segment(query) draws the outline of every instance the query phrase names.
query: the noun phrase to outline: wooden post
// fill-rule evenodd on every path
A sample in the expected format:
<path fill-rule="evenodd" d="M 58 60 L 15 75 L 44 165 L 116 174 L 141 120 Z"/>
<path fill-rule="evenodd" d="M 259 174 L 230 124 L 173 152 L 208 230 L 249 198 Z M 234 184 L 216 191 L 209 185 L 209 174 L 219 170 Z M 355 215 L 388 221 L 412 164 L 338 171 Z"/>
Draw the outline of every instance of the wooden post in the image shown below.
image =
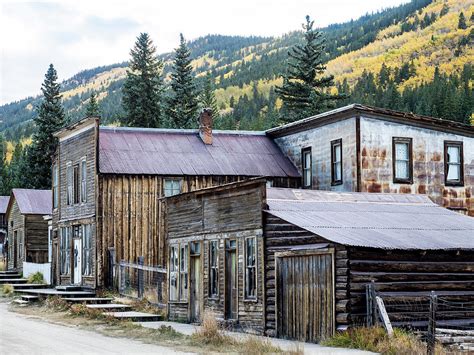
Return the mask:
<path fill-rule="evenodd" d="M 376 300 L 376 293 L 375 286 L 375 282 L 376 281 L 372 280 L 370 285 L 371 297 L 370 296 L 371 302 L 371 308 L 372 322 L 372 326 L 377 326 L 379 322 L 379 318 Z"/>
<path fill-rule="evenodd" d="M 384 303 L 382 298 L 378 296 L 376 296 L 376 301 L 378 312 L 382 321 L 383 325 L 387 332 L 389 337 L 393 337 L 393 329 L 390 320 L 386 311 Z"/>
<path fill-rule="evenodd" d="M 427 355 L 435 355 L 436 330 L 436 323 L 437 301 L 437 296 L 433 290 L 430 296 L 430 307 L 428 327 L 427 342 Z"/>
<path fill-rule="evenodd" d="M 119 273 L 118 277 L 119 281 L 119 294 L 123 294 L 125 287 L 125 276 L 124 271 L 125 273 L 125 267 L 123 264 L 124 261 L 122 260 L 123 261 L 119 263 Z"/>
<path fill-rule="evenodd" d="M 115 271 L 116 264 L 115 259 L 115 248 L 109 246 L 108 251 L 108 278 L 107 283 L 110 288 L 116 288 Z"/>
<path fill-rule="evenodd" d="M 366 287 L 366 323 L 367 327 L 372 327 L 373 325 L 373 317 L 372 312 L 373 308 L 372 305 L 372 301 L 371 297 L 372 297 L 371 287 L 372 285 L 371 284 L 367 284 Z"/>
<path fill-rule="evenodd" d="M 138 266 L 139 264 L 138 273 L 138 298 L 141 299 L 143 298 L 144 290 L 144 272 L 143 268 L 139 267 L 144 265 L 144 258 L 143 256 L 139 256 L 138 259 Z"/>

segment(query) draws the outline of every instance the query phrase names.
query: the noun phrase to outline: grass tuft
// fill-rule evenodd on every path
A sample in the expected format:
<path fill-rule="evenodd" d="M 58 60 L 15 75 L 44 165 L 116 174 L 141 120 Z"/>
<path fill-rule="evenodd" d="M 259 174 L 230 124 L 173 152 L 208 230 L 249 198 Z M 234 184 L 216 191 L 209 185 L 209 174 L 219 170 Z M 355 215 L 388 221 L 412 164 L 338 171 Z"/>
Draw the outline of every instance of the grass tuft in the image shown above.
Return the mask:
<path fill-rule="evenodd" d="M 214 316 L 206 311 L 203 316 L 201 327 L 192 335 L 193 338 L 196 342 L 219 347 L 225 344 L 234 344 L 234 339 L 224 334 L 223 330 L 222 330 Z"/>
<path fill-rule="evenodd" d="M 45 305 L 48 308 L 58 311 L 65 311 L 69 309 L 70 308 L 70 304 L 58 295 L 54 295 L 56 296 L 49 296 L 46 298 Z"/>
<path fill-rule="evenodd" d="M 28 278 L 28 283 L 35 284 L 45 284 L 45 282 L 43 274 L 41 272 L 37 272 L 33 274 L 31 274 Z"/>
<path fill-rule="evenodd" d="M 14 289 L 12 285 L 10 284 L 4 284 L 2 287 L 2 294 L 5 296 L 9 296 L 13 294 L 14 293 Z"/>

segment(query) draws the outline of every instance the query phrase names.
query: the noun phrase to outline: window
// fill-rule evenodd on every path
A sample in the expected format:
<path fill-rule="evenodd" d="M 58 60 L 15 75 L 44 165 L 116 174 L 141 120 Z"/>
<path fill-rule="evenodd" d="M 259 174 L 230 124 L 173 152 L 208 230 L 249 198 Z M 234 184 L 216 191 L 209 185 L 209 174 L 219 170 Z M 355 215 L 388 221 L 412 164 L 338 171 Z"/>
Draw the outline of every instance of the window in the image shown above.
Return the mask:
<path fill-rule="evenodd" d="M 452 186 L 462 186 L 464 182 L 463 161 L 463 147 L 462 142 L 457 142 L 445 141 L 444 144 L 445 170 L 445 185 Z"/>
<path fill-rule="evenodd" d="M 74 204 L 78 204 L 80 200 L 80 185 L 79 187 L 80 172 L 79 165 L 75 165 L 73 169 L 73 180 L 74 178 L 73 184 Z"/>
<path fill-rule="evenodd" d="M 71 227 L 65 227 L 61 228 L 60 250 L 61 266 L 61 275 L 65 275 L 69 274 L 70 270 L 70 245 Z"/>
<path fill-rule="evenodd" d="M 393 157 L 394 183 L 412 183 L 412 138 L 401 138 L 393 137 L 393 151 L 392 153 Z"/>
<path fill-rule="evenodd" d="M 311 188 L 312 186 L 312 162 L 311 151 L 311 147 L 307 147 L 302 150 L 302 159 L 303 181 L 303 188 Z"/>
<path fill-rule="evenodd" d="M 256 275 L 256 237 L 252 237 L 245 239 L 245 250 L 246 254 L 245 265 L 245 299 L 256 299 L 256 286 L 257 282 Z"/>
<path fill-rule="evenodd" d="M 92 275 L 92 239 L 91 226 L 90 224 L 82 225 L 83 229 L 83 247 L 82 245 L 83 251 L 83 258 L 82 256 L 83 263 L 82 265 L 83 269 L 82 271 L 83 275 L 88 276 Z"/>
<path fill-rule="evenodd" d="M 331 142 L 331 179 L 332 185 L 339 185 L 343 183 L 342 170 L 342 139 L 338 139 Z"/>
<path fill-rule="evenodd" d="M 58 189 L 59 171 L 57 163 L 53 164 L 52 179 L 52 185 L 53 203 L 53 207 L 55 210 L 58 206 L 58 197 L 59 197 L 58 193 Z"/>
<path fill-rule="evenodd" d="M 190 245 L 190 255 L 195 256 L 199 256 L 201 253 L 201 243 L 199 242 L 191 242 Z"/>
<path fill-rule="evenodd" d="M 185 301 L 187 300 L 188 292 L 188 245 L 181 245 L 180 250 L 180 273 L 179 282 L 180 286 L 179 290 L 180 294 L 180 300 Z"/>
<path fill-rule="evenodd" d="M 170 301 L 177 301 L 178 299 L 178 274 L 179 270 L 178 257 L 178 249 L 175 245 L 170 248 L 170 280 L 169 295 Z"/>
<path fill-rule="evenodd" d="M 87 165 L 86 158 L 83 158 L 81 162 L 81 167 L 80 171 L 81 175 L 80 177 L 81 183 L 81 187 L 80 194 L 81 202 L 83 203 L 87 201 L 87 182 L 86 184 L 87 176 Z"/>
<path fill-rule="evenodd" d="M 66 173 L 67 193 L 67 205 L 72 205 L 73 203 L 73 173 L 72 164 L 70 163 L 69 162 L 66 166 Z"/>
<path fill-rule="evenodd" d="M 209 297 L 213 298 L 218 297 L 219 292 L 218 287 L 218 241 L 211 241 L 209 244 Z"/>
<path fill-rule="evenodd" d="M 165 179 L 164 184 L 164 193 L 165 197 L 173 196 L 179 194 L 181 191 L 181 180 L 177 179 Z"/>

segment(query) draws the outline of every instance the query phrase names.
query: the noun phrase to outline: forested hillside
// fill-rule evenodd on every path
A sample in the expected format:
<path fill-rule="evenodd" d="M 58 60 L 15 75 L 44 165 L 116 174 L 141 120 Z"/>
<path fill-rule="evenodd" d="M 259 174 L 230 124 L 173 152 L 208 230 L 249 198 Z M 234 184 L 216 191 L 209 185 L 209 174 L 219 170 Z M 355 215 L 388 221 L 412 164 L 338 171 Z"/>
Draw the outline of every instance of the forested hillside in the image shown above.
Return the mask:
<path fill-rule="evenodd" d="M 467 122 L 471 116 L 474 108 L 473 84 L 474 40 L 474 0 L 414 0 L 407 4 L 365 16 L 350 22 L 332 25 L 322 29 L 327 40 L 326 54 L 328 73 L 333 74 L 337 84 L 333 91 L 345 92 L 349 98 L 340 101 L 339 105 L 356 102 L 432 115 Z M 289 48 L 302 40 L 302 32 L 296 31 L 277 38 L 210 35 L 189 42 L 195 75 L 199 85 L 203 85 L 206 74 L 210 73 L 215 85 L 215 92 L 219 113 L 216 123 L 217 127 L 229 129 L 263 129 L 279 124 L 278 111 L 281 105 L 274 91 L 274 87 L 281 84 L 280 74 L 285 71 Z M 119 122 L 124 115 L 121 103 L 121 96 L 128 63 L 124 62 L 83 71 L 62 83 L 63 104 L 69 120 L 75 120 L 84 116 L 86 106 L 92 93 L 97 95 L 103 123 Z M 0 130 L 8 141 L 15 141 L 22 137 L 28 137 L 34 129 L 32 121 L 40 98 L 29 98 L 0 107 Z M 164 74 L 167 79 L 170 73 L 172 53 L 161 55 L 164 62 Z M 460 20 L 461 12 L 465 19 L 464 24 Z"/>

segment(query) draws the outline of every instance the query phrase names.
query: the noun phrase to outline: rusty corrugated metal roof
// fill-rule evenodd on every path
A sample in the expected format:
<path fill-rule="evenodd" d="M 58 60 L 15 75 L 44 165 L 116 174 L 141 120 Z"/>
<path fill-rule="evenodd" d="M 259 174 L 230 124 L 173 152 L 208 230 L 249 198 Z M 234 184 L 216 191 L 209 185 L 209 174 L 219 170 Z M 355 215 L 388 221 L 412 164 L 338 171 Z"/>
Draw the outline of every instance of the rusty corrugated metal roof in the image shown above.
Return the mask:
<path fill-rule="evenodd" d="M 345 245 L 389 249 L 420 249 L 424 250 L 451 249 L 474 249 L 474 218 L 465 216 L 441 207 L 432 202 L 427 196 L 421 195 L 389 194 L 357 193 L 345 193 L 321 191 L 268 188 L 267 195 L 267 201 L 269 208 L 267 212 L 333 242 Z"/>
<path fill-rule="evenodd" d="M 100 127 L 99 146 L 99 171 L 103 173 L 124 174 L 192 175 L 229 175 L 275 177 L 300 177 L 299 173 L 293 164 L 283 154 L 273 141 L 262 132 L 213 131 L 213 145 L 205 145 L 200 138 L 197 130 L 180 130 Z"/>
<path fill-rule="evenodd" d="M 9 196 L 0 196 L 0 214 L 5 214 L 7 209 L 9 200 Z"/>
<path fill-rule="evenodd" d="M 12 195 L 17 202 L 19 209 L 22 214 L 35 214 L 46 215 L 52 213 L 52 194 L 51 190 L 20 189 L 12 189 Z"/>

